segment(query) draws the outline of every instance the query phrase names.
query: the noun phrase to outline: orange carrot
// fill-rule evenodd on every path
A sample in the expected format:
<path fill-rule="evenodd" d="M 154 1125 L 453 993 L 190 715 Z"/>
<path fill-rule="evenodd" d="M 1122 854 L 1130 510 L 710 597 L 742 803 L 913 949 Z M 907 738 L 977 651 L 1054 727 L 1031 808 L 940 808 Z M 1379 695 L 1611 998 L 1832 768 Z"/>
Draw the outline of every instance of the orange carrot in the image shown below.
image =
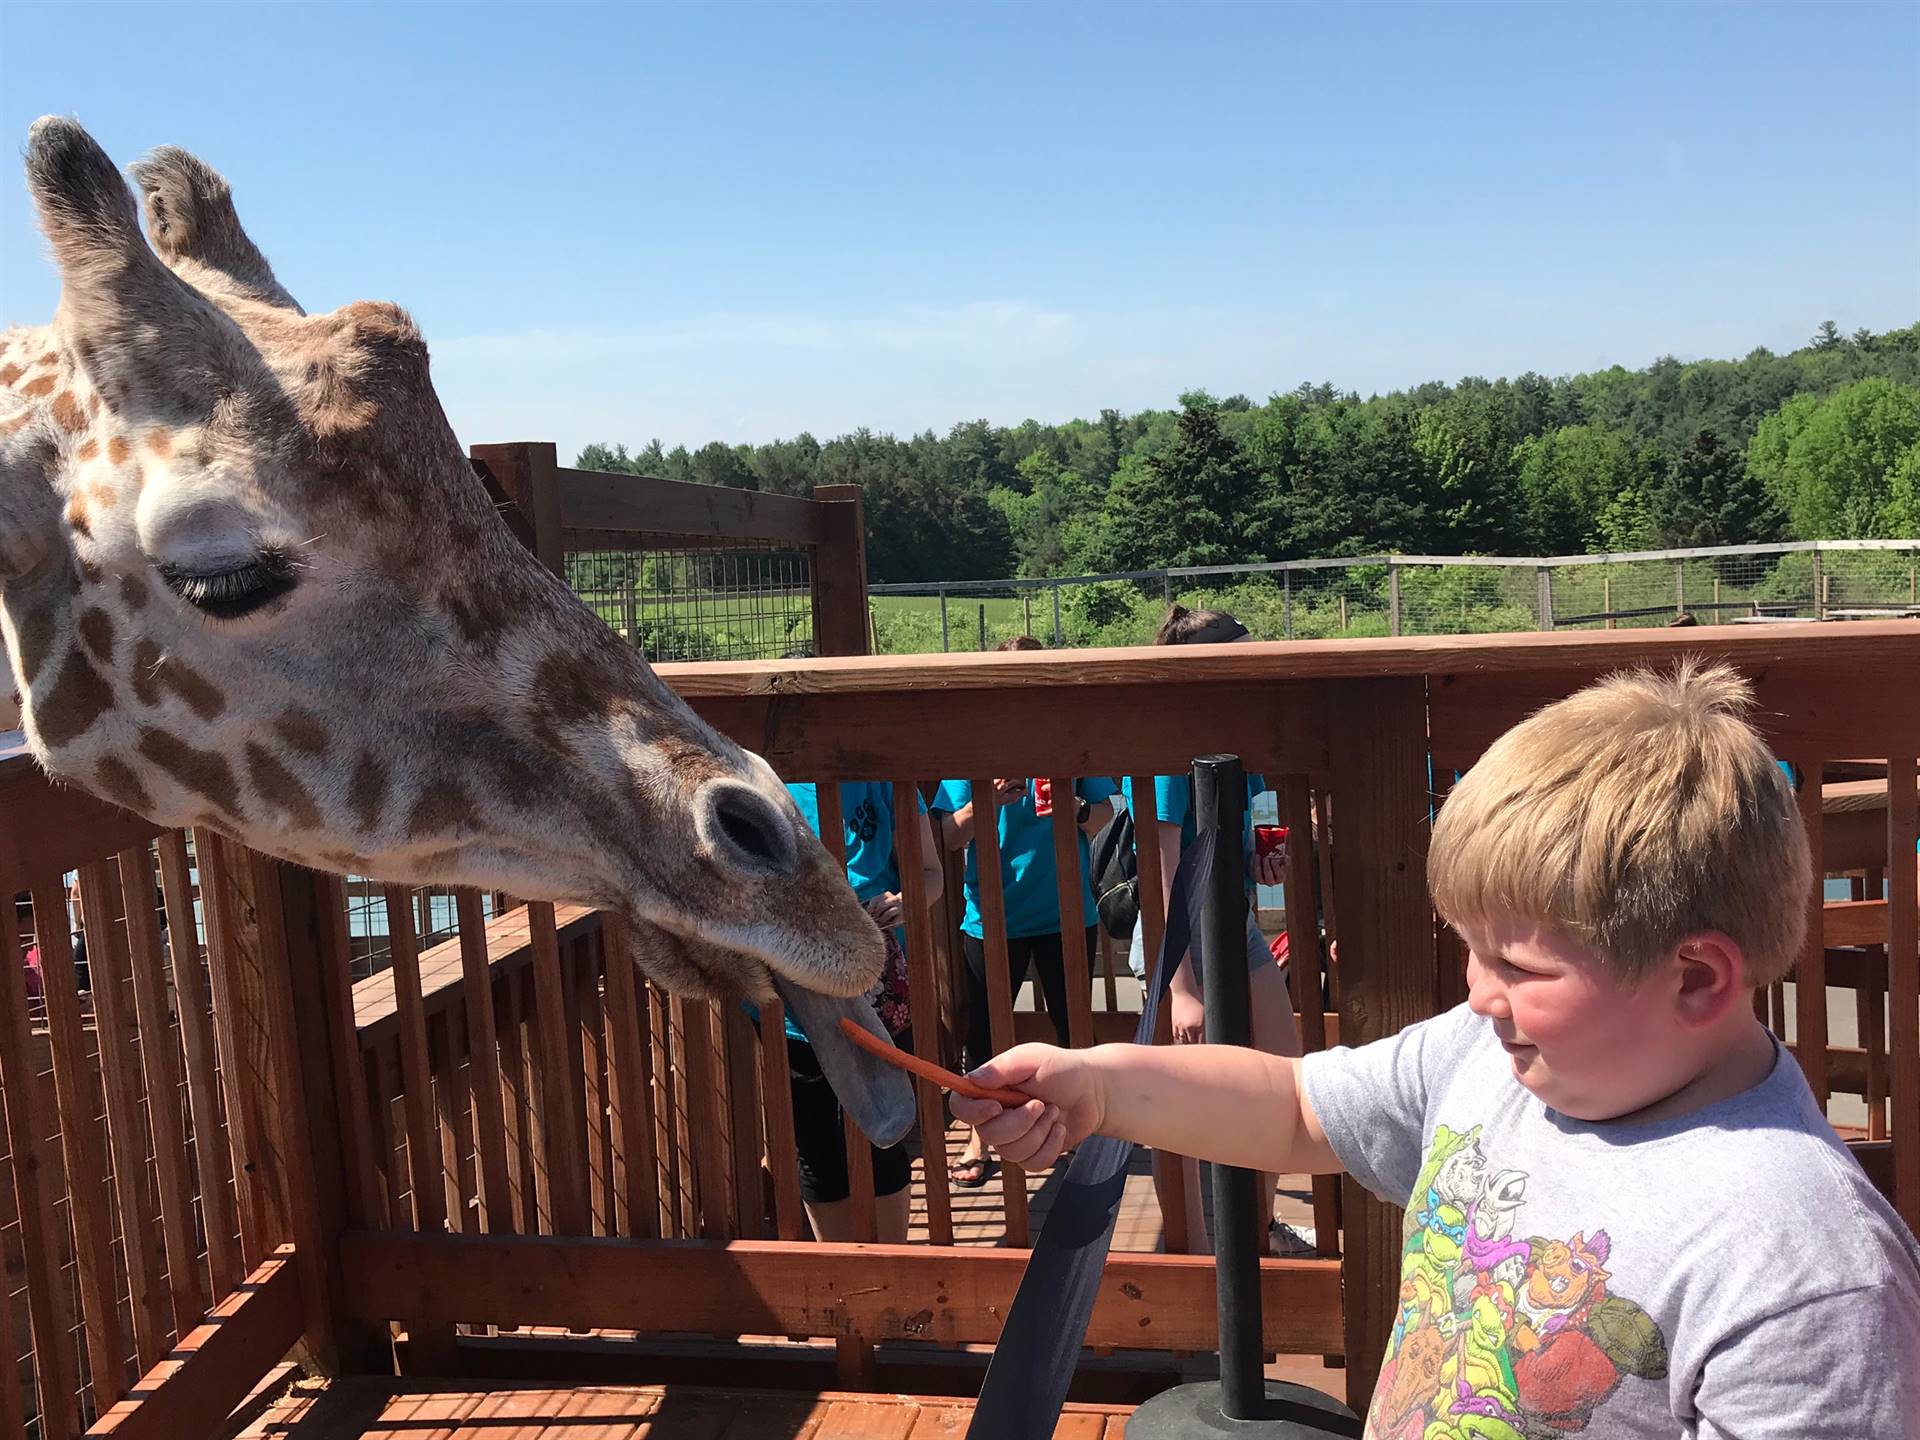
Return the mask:
<path fill-rule="evenodd" d="M 842 1017 L 838 1022 L 844 1034 L 861 1048 L 884 1061 L 938 1086 L 968 1098 L 994 1101 L 1009 1109 L 1024 1105 L 1032 1097 L 1015 1090 L 989 1088 L 883 1041 L 850 1018 Z"/>

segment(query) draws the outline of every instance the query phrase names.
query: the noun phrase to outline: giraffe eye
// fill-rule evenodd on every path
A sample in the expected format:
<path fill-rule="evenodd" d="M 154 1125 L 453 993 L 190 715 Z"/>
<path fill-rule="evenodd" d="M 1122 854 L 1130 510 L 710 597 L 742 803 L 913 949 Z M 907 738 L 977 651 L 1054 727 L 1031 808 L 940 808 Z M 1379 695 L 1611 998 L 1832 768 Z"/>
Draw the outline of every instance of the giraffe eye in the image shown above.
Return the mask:
<path fill-rule="evenodd" d="M 213 572 L 196 573 L 174 566 L 159 566 L 161 579 L 175 594 L 202 612 L 217 619 L 237 619 L 257 611 L 290 592 L 297 583 L 294 566 L 284 554 L 270 551 L 243 565 Z"/>

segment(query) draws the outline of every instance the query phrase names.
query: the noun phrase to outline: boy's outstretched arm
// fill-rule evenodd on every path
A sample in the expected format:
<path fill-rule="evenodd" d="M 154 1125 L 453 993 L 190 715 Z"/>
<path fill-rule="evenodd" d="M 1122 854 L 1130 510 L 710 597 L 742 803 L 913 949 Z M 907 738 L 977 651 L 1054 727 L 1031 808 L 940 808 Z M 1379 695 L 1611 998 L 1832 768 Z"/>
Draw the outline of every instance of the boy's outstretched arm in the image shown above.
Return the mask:
<path fill-rule="evenodd" d="M 1020 1089 L 1036 1098 L 1014 1109 L 954 1095 L 951 1106 L 957 1119 L 974 1126 L 1005 1159 L 1028 1168 L 1045 1168 L 1065 1149 L 1098 1132 L 1196 1158 L 1271 1173 L 1334 1173 L 1341 1169 L 1299 1082 L 1299 1060 L 1226 1045 L 1152 1046 L 1115 1043 L 1078 1051 L 1033 1044 L 1017 1046 L 970 1073 L 984 1085 Z"/>

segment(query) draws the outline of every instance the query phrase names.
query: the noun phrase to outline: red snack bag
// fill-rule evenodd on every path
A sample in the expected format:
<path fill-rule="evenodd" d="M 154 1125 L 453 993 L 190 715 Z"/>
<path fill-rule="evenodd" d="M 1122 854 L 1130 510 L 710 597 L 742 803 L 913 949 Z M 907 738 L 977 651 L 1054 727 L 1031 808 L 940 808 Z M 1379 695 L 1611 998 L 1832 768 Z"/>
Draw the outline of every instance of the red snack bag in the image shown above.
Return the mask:
<path fill-rule="evenodd" d="M 1032 783 L 1032 790 L 1035 815 L 1044 817 L 1052 815 L 1053 809 L 1052 782 L 1049 778 L 1033 778 Z"/>
<path fill-rule="evenodd" d="M 1255 848 L 1257 857 L 1264 857 L 1280 850 L 1286 844 L 1289 832 L 1288 827 L 1276 825 L 1255 825 L 1254 830 Z"/>

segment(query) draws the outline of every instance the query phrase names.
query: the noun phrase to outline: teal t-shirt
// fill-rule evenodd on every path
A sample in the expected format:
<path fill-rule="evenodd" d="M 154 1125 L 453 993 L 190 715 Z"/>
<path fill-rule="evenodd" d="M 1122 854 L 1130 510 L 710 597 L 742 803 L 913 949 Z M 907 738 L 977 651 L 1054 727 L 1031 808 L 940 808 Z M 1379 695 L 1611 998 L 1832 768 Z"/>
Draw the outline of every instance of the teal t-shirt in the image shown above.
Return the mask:
<path fill-rule="evenodd" d="M 901 891 L 895 848 L 893 785 L 877 781 L 839 783 L 848 881 L 863 905 L 880 896 Z M 817 788 L 814 783 L 789 784 L 787 788 L 806 822 L 817 835 L 821 832 Z M 785 1028 L 789 1037 L 805 1042 L 809 1039 L 788 1011 Z M 904 927 L 895 930 L 896 937 L 905 951 Z M 757 1008 L 749 1006 L 749 1012 L 758 1018 Z M 918 808 L 923 814 L 927 808 L 922 800 Z"/>
<path fill-rule="evenodd" d="M 997 809 L 1007 936 L 1014 938 L 1056 933 L 1062 930 L 1051 819 L 1035 813 L 1031 783 L 1020 798 Z M 980 906 L 977 846 L 969 844 L 966 851 L 963 931 L 975 939 L 984 939 L 984 923 Z M 971 781 L 949 780 L 942 783 L 930 808 L 952 815 L 972 802 Z M 1083 928 L 1097 922 L 1096 904 L 1089 879 L 1090 857 L 1088 838 L 1083 831 L 1079 835 Z M 1111 797 L 1117 788 L 1105 778 L 1077 780 L 1075 790 L 1080 799 L 1095 804 Z"/>

